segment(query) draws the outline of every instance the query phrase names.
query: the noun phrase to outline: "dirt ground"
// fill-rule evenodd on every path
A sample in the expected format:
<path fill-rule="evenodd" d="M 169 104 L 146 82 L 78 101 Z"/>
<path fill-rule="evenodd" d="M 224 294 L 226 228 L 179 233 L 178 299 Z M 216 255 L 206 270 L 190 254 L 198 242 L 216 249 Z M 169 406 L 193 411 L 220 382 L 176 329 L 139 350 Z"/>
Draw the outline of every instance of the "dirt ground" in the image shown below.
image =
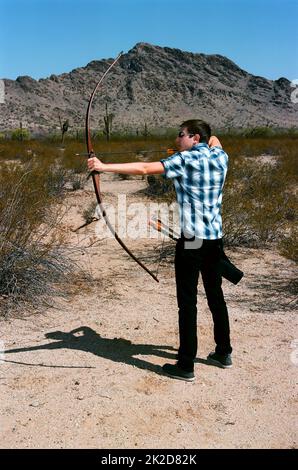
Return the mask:
<path fill-rule="evenodd" d="M 5 351 L 0 357 L 1 428 L 0 448 L 285 448 L 295 448 L 297 443 L 297 359 L 298 339 L 294 289 L 295 265 L 271 250 L 241 249 L 227 250 L 227 254 L 246 275 L 236 287 L 223 279 L 223 286 L 230 316 L 234 366 L 231 370 L 225 370 L 206 364 L 206 357 L 214 348 L 211 315 L 208 309 L 201 281 L 199 285 L 198 306 L 199 343 L 195 382 L 188 383 L 163 376 L 161 366 L 166 362 L 174 363 L 178 337 L 176 300 L 173 264 L 163 261 L 159 269 L 159 285 L 125 254 L 115 240 L 106 239 L 77 254 L 83 266 L 94 277 L 87 290 L 83 284 L 81 293 L 61 301 L 58 308 L 0 321 L 2 347 Z M 84 222 L 79 212 L 95 197 L 89 185 L 87 189 L 74 192 L 68 196 L 69 209 L 62 228 L 69 234 L 69 242 L 86 246 L 95 234 L 92 225 L 77 235 L 69 230 Z M 145 185 L 141 179 L 120 180 L 116 177 L 104 177 L 103 188 L 106 202 L 115 194 L 125 193 L 129 201 L 141 201 L 145 198 L 139 191 Z M 126 240 L 134 253 L 153 269 L 161 243 L 157 240 L 142 240 Z"/>

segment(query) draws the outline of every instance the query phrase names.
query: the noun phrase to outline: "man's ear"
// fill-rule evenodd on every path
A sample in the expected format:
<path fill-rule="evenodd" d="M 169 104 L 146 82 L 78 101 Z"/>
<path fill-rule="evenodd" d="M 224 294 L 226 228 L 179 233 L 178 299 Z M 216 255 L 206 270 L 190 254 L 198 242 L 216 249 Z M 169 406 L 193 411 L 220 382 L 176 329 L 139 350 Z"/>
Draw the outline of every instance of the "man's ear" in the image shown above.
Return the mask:
<path fill-rule="evenodd" d="M 198 144 L 200 141 L 200 134 L 195 134 L 194 137 L 195 140 Z"/>

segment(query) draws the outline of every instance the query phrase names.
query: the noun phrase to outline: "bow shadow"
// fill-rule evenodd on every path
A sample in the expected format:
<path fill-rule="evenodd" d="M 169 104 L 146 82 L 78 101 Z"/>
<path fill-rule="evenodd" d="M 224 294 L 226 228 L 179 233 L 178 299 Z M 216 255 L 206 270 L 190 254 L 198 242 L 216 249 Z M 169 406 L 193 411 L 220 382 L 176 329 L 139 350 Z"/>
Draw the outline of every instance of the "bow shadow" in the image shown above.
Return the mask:
<path fill-rule="evenodd" d="M 175 358 L 176 354 L 167 352 L 166 350 L 177 351 L 173 347 L 165 345 L 135 344 L 130 341 L 123 338 L 107 338 L 103 337 L 90 327 L 82 326 L 68 332 L 56 331 L 45 333 L 45 338 L 56 341 L 43 345 L 5 350 L 5 355 L 25 352 L 42 350 L 71 349 L 84 351 L 115 362 L 120 362 L 143 369 L 149 370 L 163 376 L 162 367 L 135 356 L 144 355 L 152 355 L 169 359 Z"/>

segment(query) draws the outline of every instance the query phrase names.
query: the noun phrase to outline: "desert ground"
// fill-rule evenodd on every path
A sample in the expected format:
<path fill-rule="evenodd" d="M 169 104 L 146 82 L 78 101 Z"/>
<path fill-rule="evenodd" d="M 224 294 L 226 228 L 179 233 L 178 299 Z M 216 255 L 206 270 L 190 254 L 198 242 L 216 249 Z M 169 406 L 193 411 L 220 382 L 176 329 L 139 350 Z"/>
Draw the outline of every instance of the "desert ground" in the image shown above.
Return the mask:
<path fill-rule="evenodd" d="M 297 391 L 298 337 L 294 292 L 295 264 L 271 249 L 234 248 L 226 250 L 231 259 L 246 274 L 237 287 L 223 279 L 223 287 L 229 311 L 233 352 L 233 369 L 224 370 L 207 364 L 206 357 L 214 348 L 212 322 L 201 281 L 198 290 L 198 327 L 199 341 L 195 382 L 188 383 L 162 375 L 161 366 L 166 362 L 174 363 L 178 342 L 177 311 L 173 263 L 170 258 L 161 262 L 158 275 L 160 280 L 159 285 L 125 254 L 114 239 L 101 240 L 76 254 L 77 260 L 92 277 L 91 281 L 85 280 L 76 294 L 58 302 L 56 308 L 45 308 L 42 313 L 24 312 L 0 321 L 2 347 L 0 377 L 1 403 L 1 448 L 178 448 L 295 448 L 297 444 Z M 60 228 L 67 234 L 69 245 L 86 246 L 94 240 L 94 224 L 81 230 L 79 236 L 70 230 L 84 223 L 80 212 L 94 197 L 90 181 L 85 190 L 70 192 L 67 198 L 68 209 Z M 102 185 L 105 201 L 112 200 L 115 194 L 126 193 L 128 202 L 144 201 L 141 189 L 146 185 L 142 179 L 122 179 L 102 175 Z M 131 250 L 153 269 L 162 240 L 126 240 Z M 174 242 L 167 240 L 164 246 L 169 246 Z"/>

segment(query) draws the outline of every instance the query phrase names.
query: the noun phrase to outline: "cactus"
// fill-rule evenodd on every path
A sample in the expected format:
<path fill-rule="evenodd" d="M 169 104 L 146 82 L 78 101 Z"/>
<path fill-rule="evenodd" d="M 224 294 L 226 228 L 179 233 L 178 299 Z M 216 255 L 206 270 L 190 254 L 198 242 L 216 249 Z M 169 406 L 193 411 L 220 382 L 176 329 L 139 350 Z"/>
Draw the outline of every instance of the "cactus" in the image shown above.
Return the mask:
<path fill-rule="evenodd" d="M 108 109 L 107 102 L 105 106 L 106 114 L 104 117 L 104 131 L 103 131 L 106 136 L 107 141 L 111 140 L 110 139 L 111 134 L 112 130 L 112 122 L 114 118 L 114 114 L 112 113 L 108 114 Z"/>

